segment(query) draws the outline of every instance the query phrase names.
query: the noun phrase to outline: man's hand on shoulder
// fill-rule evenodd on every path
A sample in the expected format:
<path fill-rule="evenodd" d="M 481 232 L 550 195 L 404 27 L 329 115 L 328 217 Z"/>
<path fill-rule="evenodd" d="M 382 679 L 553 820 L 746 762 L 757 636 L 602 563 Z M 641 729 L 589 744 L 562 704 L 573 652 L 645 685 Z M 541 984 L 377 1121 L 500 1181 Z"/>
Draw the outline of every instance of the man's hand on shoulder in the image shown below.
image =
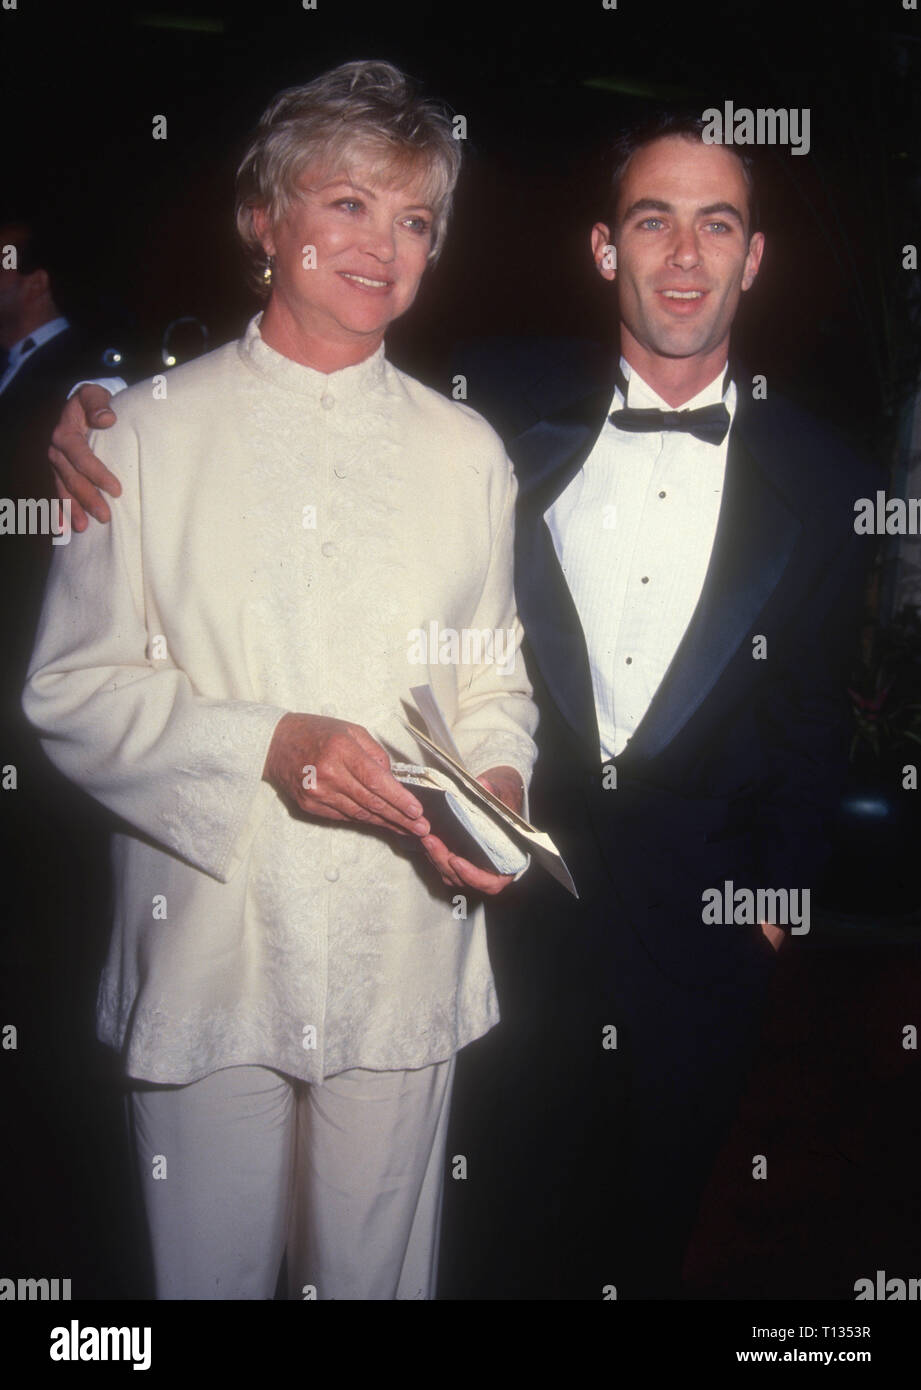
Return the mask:
<path fill-rule="evenodd" d="M 90 449 L 86 441 L 90 430 L 111 428 L 117 418 L 109 403 L 111 395 L 104 387 L 87 383 L 80 387 L 74 396 L 66 402 L 60 419 L 53 433 L 48 455 L 54 471 L 58 497 L 71 502 L 71 522 L 73 530 L 80 532 L 87 528 L 89 514 L 102 524 L 110 521 L 112 515 L 102 494 L 103 489 L 115 498 L 121 494 L 121 484 Z"/>

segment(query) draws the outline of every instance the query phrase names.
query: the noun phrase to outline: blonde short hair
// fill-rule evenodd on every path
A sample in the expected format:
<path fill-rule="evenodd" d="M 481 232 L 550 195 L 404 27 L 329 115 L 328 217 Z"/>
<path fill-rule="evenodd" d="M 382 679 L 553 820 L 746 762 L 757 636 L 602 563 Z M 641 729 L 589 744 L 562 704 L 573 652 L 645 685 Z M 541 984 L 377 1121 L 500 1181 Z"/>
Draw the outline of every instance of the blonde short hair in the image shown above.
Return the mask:
<path fill-rule="evenodd" d="M 349 159 L 360 153 L 383 178 L 400 186 L 421 169 L 424 173 L 424 200 L 433 208 L 433 236 L 429 260 L 436 261 L 443 243 L 461 160 L 460 140 L 454 138 L 450 115 L 444 106 L 419 96 L 411 79 L 387 62 L 359 61 L 344 64 L 301 86 L 290 88 L 277 95 L 264 112 L 237 171 L 236 225 L 252 269 L 253 284 L 262 291 L 265 253 L 255 229 L 253 215 L 256 208 L 265 208 L 272 226 L 278 224 L 297 194 L 297 180 L 306 168 L 315 164 L 331 170 L 347 169 Z"/>

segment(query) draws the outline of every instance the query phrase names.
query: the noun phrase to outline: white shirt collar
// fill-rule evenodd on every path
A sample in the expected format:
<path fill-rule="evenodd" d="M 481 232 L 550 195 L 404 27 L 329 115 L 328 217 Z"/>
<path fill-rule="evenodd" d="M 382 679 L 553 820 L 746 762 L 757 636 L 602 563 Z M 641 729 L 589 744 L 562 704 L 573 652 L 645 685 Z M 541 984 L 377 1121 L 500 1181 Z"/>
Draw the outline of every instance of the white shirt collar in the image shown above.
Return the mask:
<path fill-rule="evenodd" d="M 58 316 L 25 335 L 10 347 L 9 365 L 14 365 L 25 355 L 22 351 L 23 344 L 30 341 L 34 345 L 29 349 L 30 353 L 70 327 L 69 322 L 66 317 Z"/>
<path fill-rule="evenodd" d="M 622 355 L 619 365 L 629 387 L 629 403 L 631 408 L 656 408 L 668 411 L 700 408 L 707 405 L 725 403 L 731 417 L 734 409 L 736 394 L 734 383 L 730 383 L 725 396 L 721 390 L 726 371 L 725 367 L 700 391 L 687 401 L 678 406 L 672 406 L 658 395 L 655 391 L 630 365 Z M 617 406 L 625 404 L 619 388 L 615 391 L 615 402 Z"/>

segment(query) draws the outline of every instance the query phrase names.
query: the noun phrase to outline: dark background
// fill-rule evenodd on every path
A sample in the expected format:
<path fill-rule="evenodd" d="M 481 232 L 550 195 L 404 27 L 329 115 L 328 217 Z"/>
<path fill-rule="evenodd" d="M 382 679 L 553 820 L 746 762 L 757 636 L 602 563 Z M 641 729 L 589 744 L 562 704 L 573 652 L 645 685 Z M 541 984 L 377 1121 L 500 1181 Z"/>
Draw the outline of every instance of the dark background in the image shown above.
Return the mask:
<path fill-rule="evenodd" d="M 917 276 L 901 268 L 902 246 L 921 237 L 921 18 L 898 3 L 658 3 L 624 0 L 608 11 L 599 0 L 557 0 L 553 5 L 323 1 L 307 12 L 297 0 L 230 6 L 209 1 L 58 5 L 20 0 L 16 10 L 0 9 L 0 78 L 3 118 L 0 218 L 40 213 L 54 231 L 61 305 L 145 375 L 158 369 L 161 336 L 170 320 L 193 314 L 207 325 L 212 347 L 236 335 L 258 306 L 247 290 L 232 219 L 233 172 L 247 134 L 272 94 L 344 60 L 374 56 L 394 61 L 468 119 L 467 155 L 446 250 L 409 314 L 389 335 L 393 360 L 441 389 L 449 388 L 451 343 L 484 335 L 531 334 L 610 338 L 616 305 L 590 266 L 587 232 L 604 207 L 603 149 L 609 136 L 651 102 L 811 109 L 811 153 L 797 158 L 784 148 L 759 152 L 768 247 L 761 275 L 740 316 L 736 341 L 753 371 L 846 429 L 887 467 L 899 417 L 918 369 Z M 0 1182 L 0 1276 L 71 1276 L 76 1298 L 144 1297 L 147 1290 L 124 1175 L 128 1162 L 120 1122 L 116 1061 L 92 1041 L 95 983 L 107 936 L 99 873 L 85 859 L 99 841 L 75 804 L 58 806 L 36 851 L 35 892 L 4 893 L 2 1017 L 20 1025 L 20 1049 L 0 1054 L 0 1095 L 8 1120 Z M 152 140 L 153 116 L 167 116 L 168 139 Z M 916 1277 L 921 1267 L 889 1271 Z"/>
<path fill-rule="evenodd" d="M 229 5 L 214 3 L 49 6 L 46 0 L 18 0 L 17 11 L 0 11 L 4 99 L 2 204 L 46 211 L 58 235 L 61 294 L 83 318 L 132 351 L 138 371 L 152 370 L 166 323 L 189 313 L 205 321 L 213 346 L 235 335 L 256 306 L 246 289 L 232 222 L 233 172 L 247 134 L 271 95 L 343 60 L 375 56 L 393 60 L 468 119 L 467 161 L 447 249 L 412 311 L 391 333 L 391 353 L 400 363 L 437 382 L 450 340 L 487 333 L 606 334 L 614 317 L 588 258 L 588 229 L 604 206 L 604 148 L 609 135 L 651 103 L 811 108 L 811 153 L 804 158 L 780 147 L 760 151 L 768 251 L 757 289 L 738 324 L 737 344 L 776 385 L 834 410 L 867 439 L 878 439 L 877 421 L 905 380 L 909 273 L 901 270 L 901 246 L 918 231 L 921 23 L 897 1 L 843 0 L 839 3 L 655 3 L 627 0 L 607 11 L 600 0 L 422 6 L 414 0 L 320 0 L 315 12 L 294 1 Z M 152 139 L 153 115 L 168 117 L 168 139 Z"/>

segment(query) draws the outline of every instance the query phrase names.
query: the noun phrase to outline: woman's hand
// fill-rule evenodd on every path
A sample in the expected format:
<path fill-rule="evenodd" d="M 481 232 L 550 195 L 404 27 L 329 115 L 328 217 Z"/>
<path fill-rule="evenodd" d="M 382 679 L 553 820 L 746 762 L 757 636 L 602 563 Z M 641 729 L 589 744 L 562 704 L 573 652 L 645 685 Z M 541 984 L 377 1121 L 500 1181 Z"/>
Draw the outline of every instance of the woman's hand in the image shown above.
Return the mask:
<path fill-rule="evenodd" d="M 91 451 L 86 441 L 90 430 L 110 428 L 116 421 L 115 412 L 109 407 L 110 393 L 100 385 L 84 384 L 66 404 L 53 434 L 48 456 L 54 470 L 58 496 L 63 500 L 71 500 L 71 522 L 73 530 L 83 532 L 88 524 L 87 512 L 102 524 L 111 520 L 111 513 L 99 489 L 104 489 L 117 498 L 122 492 L 118 480 Z"/>
<path fill-rule="evenodd" d="M 428 857 L 446 885 L 462 888 L 469 888 L 487 896 L 495 896 L 514 881 L 514 876 L 502 875 L 481 869 L 457 855 L 451 853 L 440 839 L 428 834 L 420 841 Z M 511 809 L 520 813 L 523 802 L 524 789 L 521 777 L 513 768 L 502 766 L 488 770 L 476 779 Z"/>
<path fill-rule="evenodd" d="M 363 727 L 335 718 L 308 714 L 288 713 L 277 724 L 263 770 L 263 779 L 304 812 L 333 821 L 354 821 L 383 828 L 396 833 L 428 836 L 430 826 L 416 797 L 391 775 L 388 755 Z"/>

